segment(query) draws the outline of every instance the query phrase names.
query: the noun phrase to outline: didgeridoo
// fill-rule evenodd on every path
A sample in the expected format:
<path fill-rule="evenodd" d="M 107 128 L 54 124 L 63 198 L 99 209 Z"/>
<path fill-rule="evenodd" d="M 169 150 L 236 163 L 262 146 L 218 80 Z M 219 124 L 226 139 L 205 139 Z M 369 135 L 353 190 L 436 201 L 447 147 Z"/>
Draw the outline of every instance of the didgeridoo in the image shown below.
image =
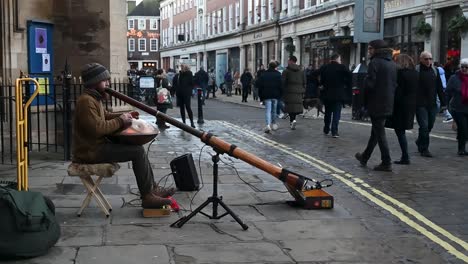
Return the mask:
<path fill-rule="evenodd" d="M 210 133 L 193 128 L 169 116 L 146 105 L 132 98 L 111 89 L 112 88 L 106 88 L 106 93 L 123 101 L 139 109 L 157 117 L 172 125 L 201 139 L 202 142 L 212 147 L 220 154 L 227 154 L 233 157 L 241 160 L 251 165 L 272 175 L 288 185 L 288 187 L 300 191 L 321 188 L 320 183 L 306 177 L 277 166 L 270 163 L 236 146 L 214 136 Z M 308 182 L 313 182 L 312 186 L 308 186 Z"/>

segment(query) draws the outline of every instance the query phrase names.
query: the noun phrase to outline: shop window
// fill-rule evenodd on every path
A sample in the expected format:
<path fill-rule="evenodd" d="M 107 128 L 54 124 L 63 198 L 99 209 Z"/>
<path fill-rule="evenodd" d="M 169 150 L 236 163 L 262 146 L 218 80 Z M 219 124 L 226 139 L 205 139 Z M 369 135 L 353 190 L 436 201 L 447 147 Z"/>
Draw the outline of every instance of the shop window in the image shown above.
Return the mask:
<path fill-rule="evenodd" d="M 461 37 L 457 34 L 448 31 L 448 25 L 450 20 L 457 15 L 462 13 L 461 8 L 458 6 L 441 10 L 441 15 L 442 21 L 441 21 L 440 44 L 440 62 L 447 65 L 447 69 L 451 68 L 449 64 L 452 64 L 452 62 L 456 62 L 453 64 L 457 66 L 460 59 L 461 47 Z"/>
<path fill-rule="evenodd" d="M 394 54 L 398 54 L 403 53 L 408 55 L 412 57 L 416 62 L 419 61 L 419 55 L 424 49 L 424 36 L 420 36 L 415 33 L 417 24 L 420 20 L 425 18 L 421 13 L 416 15 L 393 18 L 391 19 L 386 19 L 384 23 L 384 38 L 392 49 L 394 50 Z"/>

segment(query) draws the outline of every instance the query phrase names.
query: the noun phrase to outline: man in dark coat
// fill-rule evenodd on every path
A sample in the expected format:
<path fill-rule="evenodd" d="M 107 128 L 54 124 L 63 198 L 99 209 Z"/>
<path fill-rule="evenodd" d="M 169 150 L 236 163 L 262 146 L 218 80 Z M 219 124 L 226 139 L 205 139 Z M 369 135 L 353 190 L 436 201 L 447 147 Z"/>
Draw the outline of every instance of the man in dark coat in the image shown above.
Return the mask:
<path fill-rule="evenodd" d="M 340 54 L 332 54 L 330 63 L 321 67 L 320 72 L 320 79 L 324 88 L 321 95 L 325 108 L 324 126 L 323 130 L 324 134 L 329 134 L 330 130 L 330 123 L 331 125 L 331 130 L 333 138 L 339 138 L 338 130 L 338 126 L 341 115 L 342 105 L 351 95 L 347 94 L 351 91 L 352 80 L 351 73 L 341 62 Z"/>
<path fill-rule="evenodd" d="M 289 113 L 290 121 L 290 128 L 295 131 L 296 127 L 296 116 L 303 112 L 303 98 L 305 91 L 305 75 L 303 71 L 297 63 L 296 65 L 297 59 L 295 56 L 291 56 L 288 61 L 288 65 L 286 69 L 282 72 L 282 88 L 283 90 L 282 95 L 283 101 L 285 104 L 285 112 Z"/>
<path fill-rule="evenodd" d="M 207 89 L 208 85 L 209 77 L 208 73 L 205 71 L 203 67 L 200 67 L 200 69 L 195 75 L 196 85 L 198 85 L 198 87 L 202 88 L 203 100 L 206 98 L 207 94 Z"/>
<path fill-rule="evenodd" d="M 387 118 L 392 115 L 394 103 L 394 96 L 397 85 L 397 68 L 392 59 L 392 50 L 388 48 L 387 42 L 381 40 L 374 40 L 369 43 L 368 51 L 371 58 L 368 68 L 368 72 L 365 81 L 365 104 L 372 123 L 372 128 L 371 135 L 366 148 L 363 153 L 356 153 L 355 158 L 359 160 L 362 166 L 366 166 L 367 162 L 371 155 L 376 145 L 378 144 L 381 152 L 381 164 L 375 167 L 374 170 L 379 171 L 392 171 L 390 154 L 384 126 Z"/>
<path fill-rule="evenodd" d="M 446 108 L 445 98 L 442 83 L 438 69 L 432 65 L 432 54 L 426 51 L 423 51 L 420 56 L 420 64 L 415 68 L 419 73 L 419 86 L 417 91 L 416 106 L 417 104 L 416 112 L 416 116 L 419 126 L 419 133 L 415 144 L 418 146 L 418 150 L 423 157 L 433 157 L 429 150 L 430 139 L 429 135 L 434 125 L 437 113 L 438 113 L 436 96 L 439 97 L 442 108 Z"/>
<path fill-rule="evenodd" d="M 180 109 L 180 115 L 184 124 L 186 120 L 185 115 L 185 110 L 187 111 L 192 127 L 195 128 L 193 117 L 193 113 L 191 109 L 191 101 L 192 91 L 194 87 L 193 75 L 188 66 L 189 65 L 182 65 L 181 70 L 177 77 L 176 82 L 177 80 L 176 88 L 177 104 Z"/>
<path fill-rule="evenodd" d="M 264 130 L 265 133 L 268 133 L 272 130 L 277 130 L 278 126 L 276 122 L 277 116 L 277 112 L 276 114 L 278 100 L 281 98 L 282 89 L 281 82 L 281 73 L 275 69 L 277 65 L 275 61 L 269 63 L 268 70 L 262 73 L 260 77 L 257 79 L 256 84 L 259 90 L 259 94 L 260 100 L 264 103 L 266 111 L 266 126 Z"/>
<path fill-rule="evenodd" d="M 249 90 L 251 86 L 253 78 L 252 74 L 251 74 L 249 68 L 245 69 L 243 74 L 241 75 L 240 80 L 240 81 L 242 85 L 242 102 L 247 102 L 248 94 L 249 94 Z"/>

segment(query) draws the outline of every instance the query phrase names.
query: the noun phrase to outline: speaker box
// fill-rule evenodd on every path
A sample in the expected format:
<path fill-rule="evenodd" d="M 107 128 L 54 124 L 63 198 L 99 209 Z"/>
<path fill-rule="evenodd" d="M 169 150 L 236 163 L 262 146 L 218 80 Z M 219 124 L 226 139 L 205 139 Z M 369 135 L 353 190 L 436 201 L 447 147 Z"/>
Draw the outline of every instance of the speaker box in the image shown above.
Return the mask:
<path fill-rule="evenodd" d="M 189 153 L 176 158 L 171 161 L 170 165 L 176 186 L 178 190 L 183 191 L 194 191 L 199 189 L 200 182 L 198 176 L 195 165 L 193 159 L 192 154 Z"/>

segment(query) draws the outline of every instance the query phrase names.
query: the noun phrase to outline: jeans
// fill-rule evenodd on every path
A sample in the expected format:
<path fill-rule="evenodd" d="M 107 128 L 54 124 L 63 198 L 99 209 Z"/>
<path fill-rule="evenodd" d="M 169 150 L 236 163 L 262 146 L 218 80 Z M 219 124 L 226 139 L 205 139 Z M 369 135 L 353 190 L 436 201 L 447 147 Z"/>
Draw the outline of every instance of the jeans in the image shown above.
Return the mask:
<path fill-rule="evenodd" d="M 459 112 L 455 112 L 454 111 L 453 116 L 457 125 L 457 129 L 458 147 L 458 151 L 466 151 L 465 147 L 468 136 L 468 114 Z"/>
<path fill-rule="evenodd" d="M 416 107 L 416 116 L 419 127 L 419 134 L 416 143 L 418 147 L 418 151 L 421 152 L 428 151 L 430 140 L 429 135 L 434 125 L 436 117 L 438 111 L 436 106 L 432 107 Z"/>
<path fill-rule="evenodd" d="M 332 134 L 337 134 L 338 132 L 338 125 L 341 117 L 342 103 L 340 102 L 334 101 L 330 101 L 332 102 L 325 102 L 325 115 L 324 120 L 325 126 L 324 131 L 326 132 L 330 131 L 330 122 L 331 124 L 331 130 Z"/>
<path fill-rule="evenodd" d="M 371 116 L 372 127 L 371 134 L 369 139 L 368 144 L 363 154 L 363 158 L 367 161 L 370 157 L 376 145 L 378 144 L 381 154 L 381 159 L 383 164 L 391 164 L 391 159 L 388 144 L 386 137 L 385 128 L 386 117 L 375 117 Z"/>
<path fill-rule="evenodd" d="M 232 89 L 233 83 L 231 82 L 225 82 L 226 92 L 227 96 L 232 96 Z"/>
<path fill-rule="evenodd" d="M 280 115 L 282 111 L 283 113 L 284 111 L 284 102 L 282 100 L 278 100 L 276 111 L 277 115 Z"/>
<path fill-rule="evenodd" d="M 146 194 L 150 193 L 153 187 L 154 181 L 154 177 L 152 169 L 145 151 L 143 146 L 135 145 L 119 144 L 115 144 L 109 143 L 102 146 L 98 152 L 95 162 L 96 163 L 123 162 L 132 161 L 132 166 L 137 183 L 141 196 L 145 196 Z"/>
<path fill-rule="evenodd" d="M 207 99 L 207 89 L 208 85 L 206 84 L 202 84 L 201 87 L 202 89 L 203 101 L 206 97 Z"/>
<path fill-rule="evenodd" d="M 243 102 L 247 102 L 248 94 L 248 87 L 243 87 L 242 90 L 242 100 Z"/>
<path fill-rule="evenodd" d="M 266 124 L 269 125 L 270 125 L 276 122 L 277 114 L 276 110 L 277 108 L 278 100 L 276 99 L 265 99 L 264 102 L 266 111 L 265 112 Z"/>
<path fill-rule="evenodd" d="M 395 129 L 395 133 L 397 136 L 398 140 L 402 153 L 401 160 L 406 161 L 410 160 L 409 159 L 408 149 L 408 145 L 406 136 L 405 131 L 404 129 Z"/>

